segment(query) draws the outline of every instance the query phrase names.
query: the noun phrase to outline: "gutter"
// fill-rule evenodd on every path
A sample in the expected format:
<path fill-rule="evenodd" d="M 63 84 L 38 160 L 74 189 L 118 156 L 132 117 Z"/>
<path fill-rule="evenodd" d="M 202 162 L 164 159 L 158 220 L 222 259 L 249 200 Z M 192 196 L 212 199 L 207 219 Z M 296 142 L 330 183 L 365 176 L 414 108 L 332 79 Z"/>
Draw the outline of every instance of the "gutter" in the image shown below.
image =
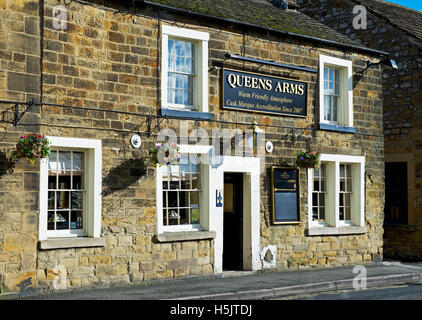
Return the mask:
<path fill-rule="evenodd" d="M 177 8 L 145 0 L 133 0 L 132 2 L 133 4 L 140 3 L 160 9 L 167 10 L 173 12 L 200 18 L 215 20 L 222 22 L 256 29 L 267 32 L 271 32 L 280 35 L 302 39 L 318 43 L 325 45 L 332 46 L 340 48 L 352 49 L 358 51 L 368 53 L 373 55 L 382 56 L 389 56 L 389 53 L 356 45 L 340 43 L 335 41 L 328 40 L 315 37 L 298 34 L 271 28 L 265 27 L 258 25 L 240 21 L 196 12 L 189 10 Z"/>

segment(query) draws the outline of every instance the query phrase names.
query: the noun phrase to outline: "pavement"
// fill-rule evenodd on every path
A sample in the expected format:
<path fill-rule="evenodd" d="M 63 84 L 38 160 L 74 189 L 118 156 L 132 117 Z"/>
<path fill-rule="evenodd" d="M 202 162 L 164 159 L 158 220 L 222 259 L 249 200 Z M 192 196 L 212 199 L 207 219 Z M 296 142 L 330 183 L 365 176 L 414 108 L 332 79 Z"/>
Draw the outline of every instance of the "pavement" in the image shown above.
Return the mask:
<path fill-rule="evenodd" d="M 363 268 L 359 266 L 352 266 L 332 268 L 323 268 L 300 271 L 268 272 L 252 272 L 248 271 L 232 272 L 225 272 L 219 275 L 190 277 L 186 278 L 166 280 L 152 280 L 145 284 L 119 286 L 97 289 L 74 290 L 70 291 L 46 293 L 41 294 L 34 292 L 22 295 L 6 295 L 0 296 L 1 299 L 12 300 L 269 300 L 298 295 L 332 292 L 340 290 L 356 289 L 356 286 L 370 288 L 413 283 L 422 285 L 422 263 L 404 263 L 396 261 L 385 261 L 367 265 Z"/>

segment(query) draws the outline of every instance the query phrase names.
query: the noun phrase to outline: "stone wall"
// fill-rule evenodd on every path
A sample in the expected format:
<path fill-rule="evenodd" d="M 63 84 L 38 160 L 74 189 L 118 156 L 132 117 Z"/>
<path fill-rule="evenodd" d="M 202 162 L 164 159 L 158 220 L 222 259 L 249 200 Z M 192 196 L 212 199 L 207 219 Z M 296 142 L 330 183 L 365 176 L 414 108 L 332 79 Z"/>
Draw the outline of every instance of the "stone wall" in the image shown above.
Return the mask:
<path fill-rule="evenodd" d="M 316 123 L 317 75 L 299 71 L 287 72 L 278 68 L 261 66 L 260 73 L 291 78 L 309 82 L 307 118 L 298 118 L 222 110 L 220 106 L 221 90 L 221 66 L 225 52 L 239 53 L 256 58 L 309 67 L 317 69 L 319 52 L 341 57 L 346 53 L 353 58 L 354 73 L 365 67 L 358 59 L 367 60 L 373 57 L 329 47 L 318 48 L 312 43 L 236 29 L 232 26 L 221 26 L 213 21 L 206 21 L 149 10 L 138 10 L 136 23 L 131 15 L 116 13 L 116 7 L 104 8 L 72 2 L 67 8 L 67 30 L 55 30 L 52 25 L 54 0 L 47 0 L 41 11 L 43 17 L 41 64 L 41 88 L 36 99 L 43 102 L 102 109 L 97 111 L 44 105 L 39 111 L 41 133 L 53 136 L 95 138 L 103 141 L 103 154 L 102 236 L 106 242 L 105 247 L 38 250 L 38 197 L 39 165 L 30 166 L 26 160 L 20 160 L 13 173 L 4 174 L 1 179 L 3 218 L 0 228 L 0 281 L 4 292 L 34 289 L 55 289 L 54 284 L 61 283 L 63 287 L 70 288 L 148 281 L 154 279 L 214 274 L 214 240 L 156 242 L 155 169 L 147 160 L 147 151 L 155 142 L 156 130 L 150 139 L 146 135 L 146 118 L 131 113 L 158 114 L 160 103 L 160 29 L 162 24 L 174 24 L 210 33 L 209 51 L 210 67 L 209 76 L 209 109 L 215 119 L 228 121 L 264 124 L 285 127 L 305 127 Z M 290 128 L 265 127 L 266 139 L 274 142 L 274 151 L 266 160 L 266 170 L 261 179 L 261 247 L 277 245 L 277 269 L 296 269 L 370 262 L 382 258 L 382 228 L 384 185 L 381 84 L 381 71 L 376 68 L 366 73 L 354 86 L 354 118 L 357 135 L 315 130 L 297 131 L 293 142 Z M 271 202 L 270 169 L 272 165 L 295 165 L 296 152 L 311 148 L 319 152 L 354 155 L 366 155 L 366 169 L 365 234 L 325 237 L 304 235 L 307 224 L 307 179 L 305 170 L 300 172 L 300 224 L 275 226 L 270 223 Z M 199 126 L 209 131 L 215 128 L 235 129 L 237 125 L 212 122 L 187 121 L 189 130 Z M 142 133 L 143 145 L 141 151 L 130 148 L 129 139 L 133 133 Z M 256 72 L 256 65 L 227 61 L 223 66 Z M 181 120 L 166 120 L 160 123 L 160 128 L 179 128 Z M 4 130 L 12 130 L 9 123 L 3 130 L 11 148 L 17 137 Z M 16 133 L 25 133 L 24 126 L 18 126 Z M 20 201 L 10 201 L 12 192 Z M 18 96 L 18 100 L 28 100 L 30 96 Z M 15 14 L 22 18 L 21 9 Z M 130 112 L 126 114 L 109 111 Z"/>
<path fill-rule="evenodd" d="M 353 8 L 358 3 L 348 0 L 325 0 L 317 1 L 299 0 L 300 11 L 319 21 L 324 23 L 339 32 L 368 47 L 390 53 L 390 57 L 398 63 L 398 70 L 386 67 L 383 68 L 383 92 L 385 147 L 385 153 L 388 161 L 394 161 L 407 162 L 409 170 L 408 207 L 408 226 L 388 226 L 384 234 L 385 250 L 386 258 L 422 259 L 422 244 L 420 234 L 422 230 L 422 147 L 421 135 L 422 125 L 422 96 L 421 92 L 422 82 L 422 41 L 403 28 L 392 23 L 380 14 L 367 8 L 367 29 L 354 29 L 352 22 L 354 17 Z"/>

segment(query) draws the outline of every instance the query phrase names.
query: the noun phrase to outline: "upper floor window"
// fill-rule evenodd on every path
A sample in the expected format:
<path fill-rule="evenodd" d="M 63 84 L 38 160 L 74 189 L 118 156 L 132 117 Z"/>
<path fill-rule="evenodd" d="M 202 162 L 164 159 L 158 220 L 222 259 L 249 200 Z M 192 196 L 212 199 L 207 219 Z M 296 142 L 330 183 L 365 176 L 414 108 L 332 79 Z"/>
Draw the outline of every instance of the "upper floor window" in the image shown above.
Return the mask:
<path fill-rule="evenodd" d="M 193 111 L 208 112 L 208 49 L 209 33 L 174 27 L 164 25 L 162 28 L 162 72 L 161 76 L 162 82 L 162 89 L 161 93 L 162 107 L 171 109 Z"/>
<path fill-rule="evenodd" d="M 319 120 L 321 124 L 345 127 L 353 127 L 353 106 L 352 65 L 352 61 L 320 55 L 320 115 Z"/>

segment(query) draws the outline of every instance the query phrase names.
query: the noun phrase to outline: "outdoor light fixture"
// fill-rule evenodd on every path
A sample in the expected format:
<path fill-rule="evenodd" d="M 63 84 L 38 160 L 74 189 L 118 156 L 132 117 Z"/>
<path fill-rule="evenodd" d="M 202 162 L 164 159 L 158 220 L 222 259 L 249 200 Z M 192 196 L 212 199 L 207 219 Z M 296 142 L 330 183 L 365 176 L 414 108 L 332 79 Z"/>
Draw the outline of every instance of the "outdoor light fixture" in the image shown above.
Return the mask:
<path fill-rule="evenodd" d="M 396 61 L 392 59 L 388 58 L 384 56 L 379 62 L 375 63 L 373 63 L 369 61 L 366 62 L 367 64 L 366 68 L 362 71 L 362 73 L 366 71 L 369 68 L 373 66 L 381 64 L 391 68 L 394 69 L 398 69 L 398 67 Z"/>
<path fill-rule="evenodd" d="M 249 128 L 250 129 L 251 129 L 253 134 L 248 136 L 247 139 L 248 146 L 252 149 L 256 147 L 258 147 L 258 140 L 264 132 L 265 131 L 258 127 L 256 121 L 254 120 Z"/>

